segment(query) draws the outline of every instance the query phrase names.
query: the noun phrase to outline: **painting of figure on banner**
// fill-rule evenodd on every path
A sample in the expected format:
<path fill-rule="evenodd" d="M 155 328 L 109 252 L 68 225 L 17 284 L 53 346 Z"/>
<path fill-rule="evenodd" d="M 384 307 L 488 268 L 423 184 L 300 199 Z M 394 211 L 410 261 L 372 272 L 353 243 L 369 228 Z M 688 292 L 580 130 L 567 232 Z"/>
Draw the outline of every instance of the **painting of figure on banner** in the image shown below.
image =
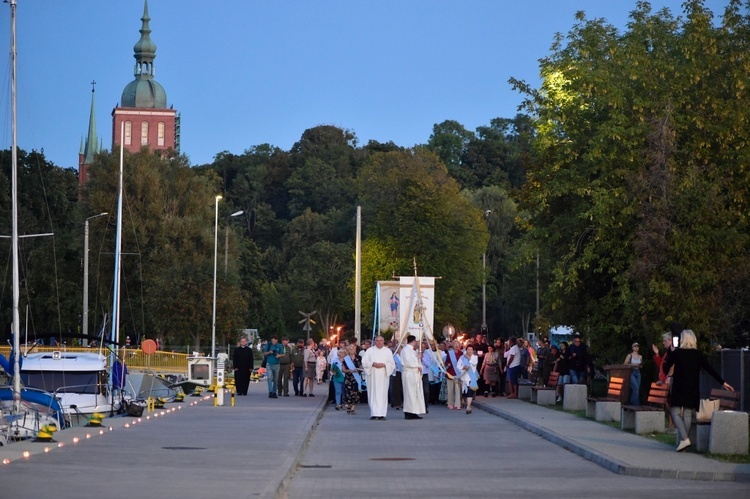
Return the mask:
<path fill-rule="evenodd" d="M 403 310 L 401 317 L 405 324 L 403 335 L 414 335 L 420 342 L 429 329 L 431 337 L 433 323 L 434 311 L 435 277 L 419 277 L 419 287 L 417 284 L 414 277 L 400 277 L 400 305 Z M 420 292 L 419 296 L 416 295 L 417 286 Z M 400 334 L 396 339 L 400 341 Z"/>
<path fill-rule="evenodd" d="M 378 298 L 380 306 L 379 309 L 379 330 L 380 334 L 387 335 L 388 332 L 394 333 L 398 331 L 400 327 L 400 321 L 399 319 L 401 310 L 400 301 L 400 289 L 398 281 L 378 281 L 379 294 Z"/>

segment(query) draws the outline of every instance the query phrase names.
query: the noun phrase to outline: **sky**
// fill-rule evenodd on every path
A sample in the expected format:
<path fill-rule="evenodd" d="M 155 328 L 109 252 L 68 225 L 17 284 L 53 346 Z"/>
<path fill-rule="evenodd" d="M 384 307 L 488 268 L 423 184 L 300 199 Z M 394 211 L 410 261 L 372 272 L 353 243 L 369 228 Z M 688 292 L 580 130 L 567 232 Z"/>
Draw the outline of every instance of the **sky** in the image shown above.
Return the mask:
<path fill-rule="evenodd" d="M 181 114 L 181 150 L 194 166 L 209 163 L 223 150 L 237 155 L 256 145 L 268 143 L 288 151 L 307 128 L 329 124 L 353 131 L 362 146 L 372 139 L 407 147 L 428 142 L 434 124 L 453 119 L 470 130 L 489 124 L 494 117 L 513 118 L 523 97 L 511 88 L 509 78 L 523 79 L 538 88 L 538 59 L 549 55 L 555 32 L 566 34 L 575 24 L 574 14 L 581 9 L 588 18 L 603 18 L 622 30 L 637 2 L 633 0 L 149 0 L 151 39 L 156 45 L 155 78 L 166 90 L 167 102 Z M 48 160 L 61 167 L 76 167 L 81 140 L 87 134 L 94 80 L 97 129 L 105 148 L 112 148 L 112 110 L 120 101 L 123 88 L 134 78 L 133 46 L 139 39 L 144 0 L 17 0 L 18 144 L 24 150 L 43 150 Z M 4 70 L 0 100 L 0 147 L 11 147 L 10 112 L 9 4 L 0 3 L 0 44 Z M 666 6 L 680 15 L 682 0 L 653 0 L 654 11 Z M 706 4 L 717 16 L 722 13 L 727 0 L 706 0 Z"/>

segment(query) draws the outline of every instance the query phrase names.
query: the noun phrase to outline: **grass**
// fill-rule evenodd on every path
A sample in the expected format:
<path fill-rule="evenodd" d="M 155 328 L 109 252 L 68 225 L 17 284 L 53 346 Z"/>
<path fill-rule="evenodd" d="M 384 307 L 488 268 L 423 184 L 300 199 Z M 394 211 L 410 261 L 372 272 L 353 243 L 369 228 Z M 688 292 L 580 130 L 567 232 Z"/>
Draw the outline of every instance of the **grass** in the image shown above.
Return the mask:
<path fill-rule="evenodd" d="M 750 464 L 750 444 L 747 455 L 731 455 L 704 453 L 694 452 L 703 456 L 717 461 L 739 464 Z M 580 418 L 619 429 L 621 426 L 620 422 L 613 421 L 605 422 L 598 422 L 592 419 L 586 417 L 586 410 L 568 411 L 564 411 L 561 404 L 552 406 L 544 406 L 550 409 L 571 414 Z M 669 446 L 674 447 L 676 438 L 674 434 L 666 433 L 653 433 L 655 434 L 640 435 L 646 438 L 652 439 Z M 624 430 L 629 432 L 634 434 L 633 430 Z"/>

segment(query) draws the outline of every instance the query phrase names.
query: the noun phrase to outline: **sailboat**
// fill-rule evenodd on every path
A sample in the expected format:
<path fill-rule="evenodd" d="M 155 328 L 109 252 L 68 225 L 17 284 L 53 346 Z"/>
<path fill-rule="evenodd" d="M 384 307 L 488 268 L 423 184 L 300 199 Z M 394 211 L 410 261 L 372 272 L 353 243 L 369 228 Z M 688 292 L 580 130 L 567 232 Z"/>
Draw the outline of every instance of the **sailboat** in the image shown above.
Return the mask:
<path fill-rule="evenodd" d="M 0 390 L 0 405 L 3 409 L 0 418 L 0 425 L 4 433 L 1 437 L 19 439 L 34 437 L 47 425 L 52 425 L 62 429 L 65 425 L 64 414 L 59 402 L 53 395 L 43 391 L 21 387 L 20 332 L 20 314 L 19 310 L 20 292 L 18 213 L 17 173 L 18 169 L 16 71 L 16 0 L 9 0 L 10 5 L 11 33 L 11 112 L 12 116 L 11 177 L 12 227 L 11 245 L 12 257 L 12 316 L 13 320 L 12 331 L 13 348 L 12 363 L 12 385 L 10 389 Z"/>

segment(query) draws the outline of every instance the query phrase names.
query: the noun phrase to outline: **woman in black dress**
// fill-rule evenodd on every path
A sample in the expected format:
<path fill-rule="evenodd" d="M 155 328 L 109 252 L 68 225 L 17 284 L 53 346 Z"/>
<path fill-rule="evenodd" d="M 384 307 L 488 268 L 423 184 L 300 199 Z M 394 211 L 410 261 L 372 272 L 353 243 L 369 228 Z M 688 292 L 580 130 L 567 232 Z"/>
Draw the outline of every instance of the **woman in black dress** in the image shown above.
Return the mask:
<path fill-rule="evenodd" d="M 348 357 L 344 359 L 342 371 L 345 373 L 343 402 L 346 406 L 348 414 L 355 414 L 355 407 L 360 401 L 360 387 L 354 375 L 355 372 L 361 375 L 362 366 L 360 357 L 356 353 L 356 346 L 352 344 L 347 347 Z M 355 369 L 349 368 L 352 363 Z"/>
<path fill-rule="evenodd" d="M 692 330 L 683 330 L 680 336 L 680 343 L 678 348 L 669 353 L 663 365 L 664 372 L 668 374 L 668 380 L 671 384 L 670 405 L 671 415 L 680 437 L 680 441 L 676 449 L 679 453 L 691 445 L 688 437 L 693 413 L 698 409 L 700 396 L 699 378 L 700 370 L 704 370 L 721 384 L 726 390 L 735 391 L 708 363 L 703 353 L 697 350 L 697 340 Z"/>

